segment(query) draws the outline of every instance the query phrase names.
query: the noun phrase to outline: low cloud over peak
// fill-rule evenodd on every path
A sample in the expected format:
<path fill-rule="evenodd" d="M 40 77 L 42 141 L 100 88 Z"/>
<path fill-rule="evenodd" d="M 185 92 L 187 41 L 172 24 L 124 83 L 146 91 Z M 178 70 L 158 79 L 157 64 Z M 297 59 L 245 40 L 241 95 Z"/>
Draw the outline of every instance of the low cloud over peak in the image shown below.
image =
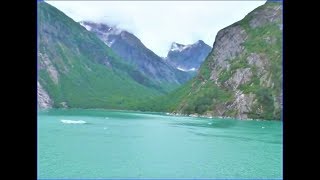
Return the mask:
<path fill-rule="evenodd" d="M 173 42 L 178 42 L 184 44 L 191 44 L 199 40 L 203 40 L 207 44 L 212 46 L 217 32 L 221 29 L 235 22 L 240 20 L 251 11 L 257 7 L 265 3 L 265 1 L 45 1 L 54 6 L 76 21 L 82 21 L 84 20 L 107 24 L 127 31 L 134 34 L 150 49 L 160 56 L 165 57 Z"/>

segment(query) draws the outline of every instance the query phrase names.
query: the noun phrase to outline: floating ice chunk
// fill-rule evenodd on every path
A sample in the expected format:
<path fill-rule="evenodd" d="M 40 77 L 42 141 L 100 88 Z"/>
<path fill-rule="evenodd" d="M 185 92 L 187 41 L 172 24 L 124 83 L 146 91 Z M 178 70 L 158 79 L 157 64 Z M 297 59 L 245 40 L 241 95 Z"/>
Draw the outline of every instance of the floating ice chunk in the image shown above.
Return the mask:
<path fill-rule="evenodd" d="M 81 120 L 63 120 L 65 119 L 61 120 L 62 123 L 69 124 L 85 124 L 88 122 Z"/>

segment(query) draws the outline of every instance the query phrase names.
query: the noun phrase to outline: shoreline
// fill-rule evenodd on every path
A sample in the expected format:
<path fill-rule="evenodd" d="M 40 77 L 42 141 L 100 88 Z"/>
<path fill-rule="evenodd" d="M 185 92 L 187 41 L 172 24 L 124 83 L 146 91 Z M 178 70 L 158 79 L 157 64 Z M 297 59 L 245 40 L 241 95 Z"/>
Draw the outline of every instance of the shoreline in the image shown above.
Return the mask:
<path fill-rule="evenodd" d="M 46 112 L 49 110 L 55 109 L 64 110 L 97 110 L 110 111 L 129 112 L 135 112 L 153 114 L 151 113 L 161 114 L 169 116 L 188 117 L 200 118 L 213 119 L 223 119 L 232 120 L 251 121 L 277 121 L 281 122 L 283 120 L 275 120 L 257 119 L 248 118 L 244 119 L 238 119 L 234 117 L 224 116 L 214 116 L 208 115 L 190 114 L 186 114 L 170 112 L 163 112 L 149 111 L 133 110 L 117 109 L 113 109 L 95 108 L 54 108 L 50 107 L 52 108 L 37 108 L 37 112 Z"/>
<path fill-rule="evenodd" d="M 280 120 L 274 120 L 258 119 L 254 119 L 250 118 L 240 119 L 234 117 L 224 116 L 217 116 L 205 115 L 193 114 L 189 114 L 173 113 L 166 112 L 165 114 L 168 115 L 173 116 L 190 117 L 200 118 L 215 119 L 228 119 L 233 120 L 250 121 L 282 121 Z"/>

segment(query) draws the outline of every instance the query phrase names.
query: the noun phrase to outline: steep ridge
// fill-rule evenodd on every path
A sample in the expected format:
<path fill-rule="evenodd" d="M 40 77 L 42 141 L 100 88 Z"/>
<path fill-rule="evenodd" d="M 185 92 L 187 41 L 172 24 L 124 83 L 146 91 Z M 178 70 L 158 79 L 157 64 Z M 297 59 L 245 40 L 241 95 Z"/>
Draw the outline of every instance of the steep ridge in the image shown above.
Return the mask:
<path fill-rule="evenodd" d="M 112 27 L 106 24 L 102 23 L 98 23 L 87 21 L 81 21 L 80 24 L 88 30 L 94 33 L 107 45 L 118 55 L 127 62 L 135 67 L 143 74 L 148 77 L 154 82 L 161 86 L 170 87 L 174 88 L 181 84 L 185 83 L 187 80 L 191 79 L 190 73 L 183 72 L 166 63 L 164 60 L 149 49 L 134 35 L 128 31 L 119 29 L 116 27 Z"/>
<path fill-rule="evenodd" d="M 213 49 L 199 69 L 198 75 L 189 82 L 172 93 L 165 97 L 155 99 L 151 102 L 149 102 L 150 106 L 145 105 L 145 110 L 164 111 L 169 111 L 179 114 L 187 114 L 213 116 L 224 116 L 233 117 L 241 119 L 271 119 L 280 120 L 282 109 L 282 6 L 281 2 L 268 2 L 257 8 L 240 21 L 233 24 L 219 31 L 214 42 Z M 160 105 L 154 108 L 155 103 Z"/>
<path fill-rule="evenodd" d="M 39 108 L 58 107 L 101 108 L 121 108 L 130 109 L 134 108 L 136 103 L 144 99 L 147 99 L 161 94 L 161 89 L 135 68 L 124 61 L 119 57 L 94 34 L 88 31 L 76 22 L 54 7 L 44 2 L 39 2 L 38 7 L 38 103 Z"/>

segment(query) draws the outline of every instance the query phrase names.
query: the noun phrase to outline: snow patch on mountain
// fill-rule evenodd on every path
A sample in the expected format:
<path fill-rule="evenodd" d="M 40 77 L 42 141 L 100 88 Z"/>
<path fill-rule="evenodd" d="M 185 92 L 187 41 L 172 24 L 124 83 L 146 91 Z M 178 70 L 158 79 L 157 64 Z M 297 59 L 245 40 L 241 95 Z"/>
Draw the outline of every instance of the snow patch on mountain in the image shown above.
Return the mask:
<path fill-rule="evenodd" d="M 101 36 L 103 40 L 103 42 L 110 47 L 112 46 L 112 44 L 117 40 L 115 39 L 114 39 L 110 36 L 115 36 L 120 34 L 123 31 L 115 28 L 110 27 L 108 30 L 109 31 L 103 32 L 101 32 L 102 36 Z"/>
<path fill-rule="evenodd" d="M 179 51 L 180 52 L 192 46 L 190 45 L 184 45 L 180 44 L 173 42 L 175 43 L 172 43 L 170 50 L 171 51 Z"/>
<path fill-rule="evenodd" d="M 78 22 L 89 31 L 96 33 L 103 41 L 107 46 L 111 47 L 112 45 L 116 40 L 114 36 L 116 36 L 120 34 L 124 31 L 115 27 L 109 27 L 108 25 L 102 24 L 98 24 L 90 22 L 84 21 Z"/>
<path fill-rule="evenodd" d="M 89 31 L 91 31 L 92 27 L 88 25 L 87 26 L 84 22 L 80 22 L 80 26 L 81 25 Z"/>

